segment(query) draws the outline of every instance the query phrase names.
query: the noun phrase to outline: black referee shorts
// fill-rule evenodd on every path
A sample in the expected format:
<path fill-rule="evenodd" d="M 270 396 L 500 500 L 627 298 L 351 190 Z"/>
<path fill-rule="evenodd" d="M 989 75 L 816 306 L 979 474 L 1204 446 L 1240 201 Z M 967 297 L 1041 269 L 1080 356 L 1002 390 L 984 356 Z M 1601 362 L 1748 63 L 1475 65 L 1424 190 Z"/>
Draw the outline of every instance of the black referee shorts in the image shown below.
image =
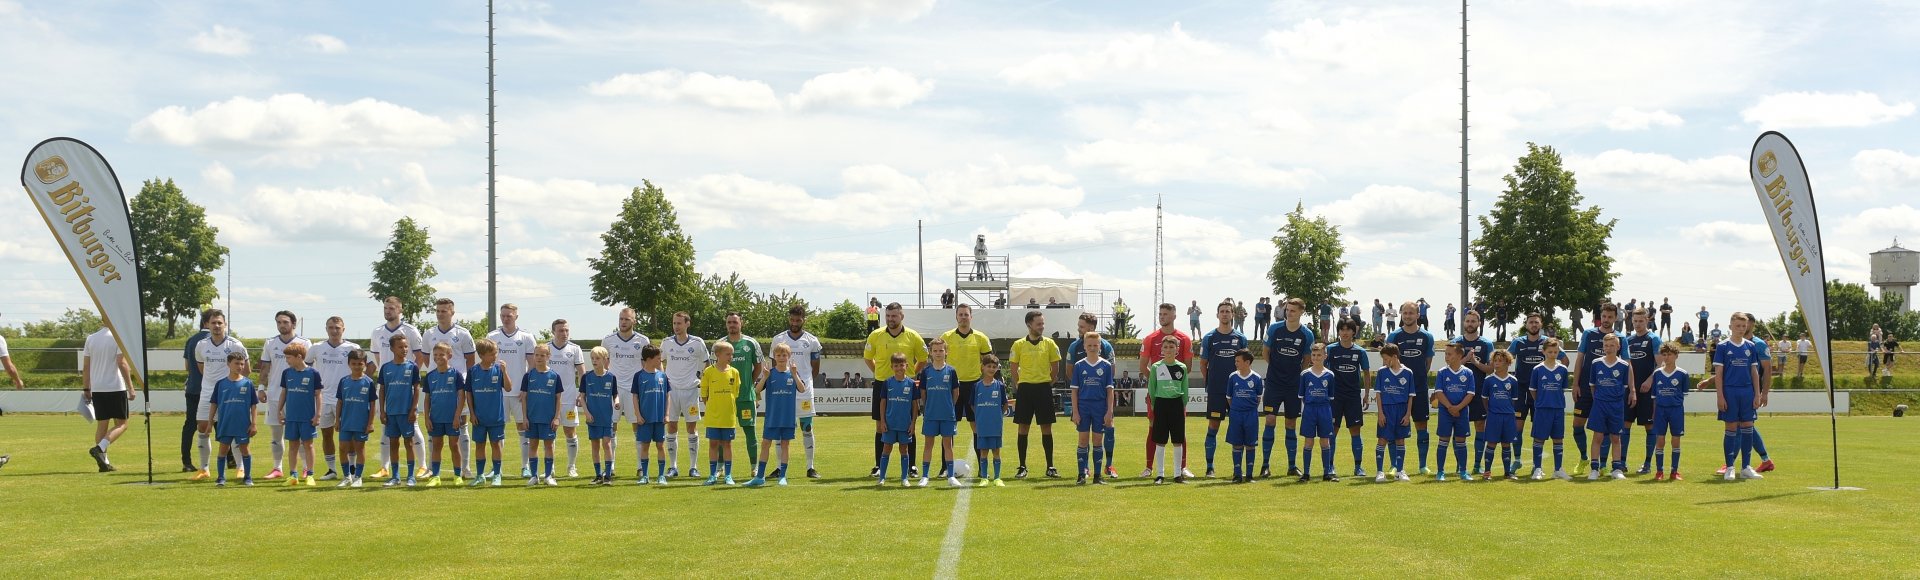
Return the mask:
<path fill-rule="evenodd" d="M 1055 423 L 1057 413 L 1051 384 L 1043 383 L 1022 383 L 1016 387 L 1015 414 L 1015 425 L 1028 425 L 1036 423 L 1042 425 L 1051 425 Z"/>

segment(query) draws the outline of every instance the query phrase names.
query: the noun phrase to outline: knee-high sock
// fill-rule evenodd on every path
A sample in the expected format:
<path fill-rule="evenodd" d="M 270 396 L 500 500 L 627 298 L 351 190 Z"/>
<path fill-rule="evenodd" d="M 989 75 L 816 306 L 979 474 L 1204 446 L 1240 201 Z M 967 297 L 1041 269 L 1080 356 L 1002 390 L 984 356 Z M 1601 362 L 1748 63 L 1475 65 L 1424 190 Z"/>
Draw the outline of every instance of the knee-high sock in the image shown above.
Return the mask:
<path fill-rule="evenodd" d="M 876 432 L 874 435 L 874 456 L 877 467 L 884 470 L 886 461 L 885 445 L 883 442 L 883 434 Z M 1024 445 L 1022 447 L 1024 451 Z"/>
<path fill-rule="evenodd" d="M 1326 445 L 1321 448 L 1322 463 L 1324 464 L 1324 471 L 1326 475 L 1333 475 L 1336 471 L 1333 465 L 1334 455 L 1334 451 L 1332 445 Z"/>
<path fill-rule="evenodd" d="M 700 451 L 700 438 L 698 434 L 690 431 L 686 435 L 688 441 L 687 445 L 689 456 L 689 470 L 695 469 L 698 463 L 698 458 Z"/>
<path fill-rule="evenodd" d="M 1284 431 L 1285 445 L 1287 453 L 1288 467 L 1290 472 L 1294 470 L 1295 466 L 1295 458 L 1299 453 L 1298 431 L 1296 427 L 1286 427 Z M 1307 453 L 1312 453 L 1310 448 Z"/>
<path fill-rule="evenodd" d="M 907 465 L 910 466 L 917 457 L 919 446 L 917 437 L 910 432 L 905 447 L 903 455 L 907 460 Z M 751 444 L 751 438 L 748 443 Z"/>
<path fill-rule="evenodd" d="M 1214 469 L 1218 438 L 1219 428 L 1216 426 L 1210 426 L 1207 430 L 1205 437 L 1204 448 L 1207 468 L 1210 472 Z"/>
<path fill-rule="evenodd" d="M 1375 448 L 1376 472 L 1385 473 L 1386 469 L 1386 465 L 1385 460 L 1387 452 L 1387 447 L 1385 443 L 1378 443 Z"/>
<path fill-rule="evenodd" d="M 281 470 L 284 466 L 285 447 L 284 434 L 284 424 L 272 424 L 270 428 L 272 440 L 270 447 L 274 470 Z"/>
<path fill-rule="evenodd" d="M 1657 437 L 1655 437 L 1649 432 L 1645 438 L 1644 445 L 1643 465 L 1652 461 L 1656 455 L 1656 449 Z"/>
<path fill-rule="evenodd" d="M 1632 429 L 1631 423 L 1629 422 L 1621 435 L 1619 446 L 1616 450 L 1617 454 L 1621 457 L 1621 462 L 1624 463 L 1627 452 L 1631 449 Z M 1608 459 L 1611 460 L 1613 455 L 1609 454 Z"/>
<path fill-rule="evenodd" d="M 571 469 L 577 467 L 577 460 L 579 444 L 579 439 L 577 435 L 567 438 L 566 447 L 568 457 L 567 464 Z"/>
<path fill-rule="evenodd" d="M 209 461 L 212 454 L 212 450 L 209 433 L 196 433 L 196 446 L 199 453 L 199 468 L 203 471 L 207 470 Z"/>
<path fill-rule="evenodd" d="M 1050 468 L 1054 467 L 1054 445 L 1053 436 L 1049 433 L 1042 433 L 1042 446 L 1047 462 L 1047 466 Z"/>
<path fill-rule="evenodd" d="M 1361 438 L 1357 436 L 1349 436 L 1354 465 L 1356 471 L 1360 470 L 1362 464 L 1363 442 Z"/>
<path fill-rule="evenodd" d="M 1174 449 L 1174 462 L 1169 466 L 1167 466 L 1167 470 L 1172 472 L 1179 476 L 1183 473 L 1179 470 L 1183 469 L 1186 453 L 1186 444 L 1171 445 Z M 1162 450 L 1166 447 L 1162 445 Z"/>
<path fill-rule="evenodd" d="M 1406 454 L 1406 450 L 1404 442 L 1398 442 L 1394 445 L 1393 452 L 1393 459 L 1394 467 L 1396 471 L 1404 472 Z"/>
<path fill-rule="evenodd" d="M 1556 472 L 1563 471 L 1564 450 L 1563 445 L 1560 441 L 1555 441 L 1553 448 L 1554 465 Z"/>
<path fill-rule="evenodd" d="M 1670 451 L 1671 457 L 1670 461 L 1672 472 L 1677 474 L 1679 470 L 1681 451 L 1677 446 Z"/>
<path fill-rule="evenodd" d="M 1482 462 L 1487 458 L 1487 453 L 1489 450 L 1487 443 L 1487 439 L 1483 433 L 1476 433 L 1473 446 L 1473 471 L 1481 471 Z"/>
<path fill-rule="evenodd" d="M 1752 427 L 1748 426 L 1742 426 L 1739 431 L 1741 458 L 1741 467 L 1745 468 L 1751 466 L 1751 457 L 1753 449 L 1754 432 Z"/>
<path fill-rule="evenodd" d="M 1428 464 L 1428 453 L 1430 438 L 1429 431 L 1422 429 L 1417 432 L 1417 452 L 1420 469 L 1425 470 Z M 1403 462 L 1402 467 L 1405 467 Z"/>
<path fill-rule="evenodd" d="M 803 433 L 803 439 L 804 451 L 808 468 L 810 470 L 815 468 L 815 438 L 813 432 L 810 430 Z"/>
<path fill-rule="evenodd" d="M 618 430 L 616 422 L 615 432 L 616 436 L 609 438 L 609 448 L 604 458 L 606 465 L 606 470 L 605 475 L 610 476 L 616 462 L 619 437 L 617 435 Z"/>
<path fill-rule="evenodd" d="M 1540 441 L 1535 441 L 1532 448 L 1533 454 L 1533 464 L 1537 470 L 1543 466 L 1543 450 L 1544 442 Z"/>
<path fill-rule="evenodd" d="M 1113 426 L 1107 426 L 1105 430 L 1103 442 L 1105 465 L 1111 467 L 1113 463 L 1114 453 L 1115 432 Z M 1764 458 L 1764 451 L 1762 451 L 1763 456 Z"/>
<path fill-rule="evenodd" d="M 1276 441 L 1276 426 L 1272 425 L 1268 425 L 1263 428 L 1261 444 L 1262 450 L 1262 469 L 1266 469 L 1270 464 L 1270 457 Z"/>
<path fill-rule="evenodd" d="M 1759 455 L 1764 462 L 1770 459 L 1762 437 L 1756 426 L 1747 428 L 1752 444 L 1753 451 Z"/>
<path fill-rule="evenodd" d="M 1666 455 L 1662 452 L 1656 452 L 1653 457 L 1653 462 L 1656 467 L 1657 473 L 1664 473 L 1665 471 Z"/>
<path fill-rule="evenodd" d="M 1167 454 L 1165 447 L 1161 447 L 1156 455 L 1150 455 L 1147 462 L 1156 477 L 1163 477 L 1166 471 L 1165 459 Z"/>
<path fill-rule="evenodd" d="M 1582 461 L 1587 461 L 1588 447 L 1588 443 L 1585 425 L 1577 425 L 1572 428 L 1574 442 Z"/>
<path fill-rule="evenodd" d="M 1510 446 L 1504 444 L 1501 448 L 1501 461 L 1504 474 L 1511 475 L 1515 473 L 1511 459 L 1515 450 Z M 1488 453 L 1491 454 L 1491 449 Z"/>
<path fill-rule="evenodd" d="M 524 469 L 532 469 L 532 440 L 526 437 L 524 432 L 520 432 L 520 438 L 521 463 Z"/>
<path fill-rule="evenodd" d="M 1300 467 L 1303 475 L 1311 475 L 1313 461 L 1312 460 L 1312 449 L 1310 446 L 1306 454 L 1302 454 Z"/>
<path fill-rule="evenodd" d="M 1440 442 L 1436 445 L 1435 462 L 1435 467 L 1437 472 L 1443 474 L 1446 472 L 1447 459 L 1448 459 L 1445 448 L 1449 442 L 1449 438 L 1442 438 Z"/>
<path fill-rule="evenodd" d="M 1078 477 L 1085 477 L 1088 472 L 1089 449 L 1085 446 L 1080 446 L 1076 448 L 1076 455 L 1078 470 L 1076 473 Z"/>
<path fill-rule="evenodd" d="M 1467 459 L 1468 455 L 1467 451 L 1468 445 L 1464 439 L 1456 438 L 1453 443 L 1453 450 L 1456 462 L 1457 469 L 1467 470 L 1471 467 L 1467 465 Z"/>
<path fill-rule="evenodd" d="M 1233 475 L 1235 479 L 1243 478 L 1242 467 L 1243 462 L 1246 462 L 1246 452 L 1249 451 L 1241 446 L 1236 445 L 1232 447 Z M 1248 468 L 1252 467 L 1248 464 Z"/>
<path fill-rule="evenodd" d="M 758 461 L 759 448 L 756 430 L 753 421 L 746 420 L 742 420 L 741 425 L 746 445 L 746 450 L 749 457 L 749 465 Z"/>
<path fill-rule="evenodd" d="M 1724 431 L 1723 444 L 1724 465 L 1731 469 L 1738 454 L 1740 446 L 1741 436 L 1740 432 L 1737 429 Z"/>
<path fill-rule="evenodd" d="M 678 433 L 671 433 L 665 439 L 665 448 L 667 457 L 665 459 L 673 468 L 677 469 L 678 463 L 678 441 L 683 436 Z M 663 476 L 666 472 L 662 471 Z"/>
<path fill-rule="evenodd" d="M 1025 433 L 1020 433 L 1016 437 L 1019 466 L 1023 468 L 1027 466 L 1027 460 L 1029 445 L 1029 434 Z"/>

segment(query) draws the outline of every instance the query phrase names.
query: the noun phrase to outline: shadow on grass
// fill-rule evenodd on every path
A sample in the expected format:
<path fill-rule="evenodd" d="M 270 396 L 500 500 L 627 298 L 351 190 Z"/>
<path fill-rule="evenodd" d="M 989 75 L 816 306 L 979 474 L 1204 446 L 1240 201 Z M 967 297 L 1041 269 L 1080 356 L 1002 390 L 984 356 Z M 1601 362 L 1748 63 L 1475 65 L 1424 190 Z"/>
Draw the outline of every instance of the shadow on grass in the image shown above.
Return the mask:
<path fill-rule="evenodd" d="M 1737 498 L 1696 503 L 1696 505 L 1720 505 L 1774 500 L 1788 497 L 1816 493 L 1810 489 L 1801 491 L 1781 493 L 1743 498 Z"/>

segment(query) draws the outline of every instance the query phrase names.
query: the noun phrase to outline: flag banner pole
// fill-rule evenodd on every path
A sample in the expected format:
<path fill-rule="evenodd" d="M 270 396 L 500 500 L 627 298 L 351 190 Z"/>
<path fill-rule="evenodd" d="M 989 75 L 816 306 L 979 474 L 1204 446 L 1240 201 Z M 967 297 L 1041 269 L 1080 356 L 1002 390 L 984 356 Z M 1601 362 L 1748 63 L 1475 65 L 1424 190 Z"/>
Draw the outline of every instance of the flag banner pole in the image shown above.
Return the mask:
<path fill-rule="evenodd" d="M 1833 462 L 1833 486 L 1813 489 L 1831 490 L 1854 489 L 1841 487 L 1838 446 L 1836 395 L 1834 385 L 1827 303 L 1827 281 L 1824 265 L 1824 255 L 1814 198 L 1804 164 L 1792 143 L 1780 132 L 1768 131 L 1757 138 L 1750 153 L 1749 172 L 1754 188 L 1796 298 L 1822 366 L 1829 403 L 1830 434 Z"/>

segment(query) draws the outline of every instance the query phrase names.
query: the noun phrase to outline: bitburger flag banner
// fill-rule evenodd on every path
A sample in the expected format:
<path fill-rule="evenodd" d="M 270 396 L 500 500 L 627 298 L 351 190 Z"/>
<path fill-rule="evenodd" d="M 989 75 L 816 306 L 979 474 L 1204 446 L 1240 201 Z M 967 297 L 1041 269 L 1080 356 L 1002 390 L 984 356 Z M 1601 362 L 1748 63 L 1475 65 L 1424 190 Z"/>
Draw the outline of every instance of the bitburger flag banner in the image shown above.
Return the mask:
<path fill-rule="evenodd" d="M 1824 258 L 1814 199 L 1804 165 L 1793 144 L 1781 133 L 1770 131 L 1761 135 L 1753 146 L 1750 158 L 1750 177 L 1798 302 L 1822 368 L 1830 405 L 1830 420 L 1835 411 L 1829 332 Z M 1839 488 L 1837 446 L 1837 419 L 1835 422 L 1835 487 Z"/>
<path fill-rule="evenodd" d="M 130 362 L 133 378 L 145 387 L 147 366 L 139 264 L 128 204 L 116 176 L 104 158 L 87 143 L 68 138 L 52 138 L 38 144 L 27 154 L 21 174 L 22 184 L 80 278 L 102 318 Z"/>

